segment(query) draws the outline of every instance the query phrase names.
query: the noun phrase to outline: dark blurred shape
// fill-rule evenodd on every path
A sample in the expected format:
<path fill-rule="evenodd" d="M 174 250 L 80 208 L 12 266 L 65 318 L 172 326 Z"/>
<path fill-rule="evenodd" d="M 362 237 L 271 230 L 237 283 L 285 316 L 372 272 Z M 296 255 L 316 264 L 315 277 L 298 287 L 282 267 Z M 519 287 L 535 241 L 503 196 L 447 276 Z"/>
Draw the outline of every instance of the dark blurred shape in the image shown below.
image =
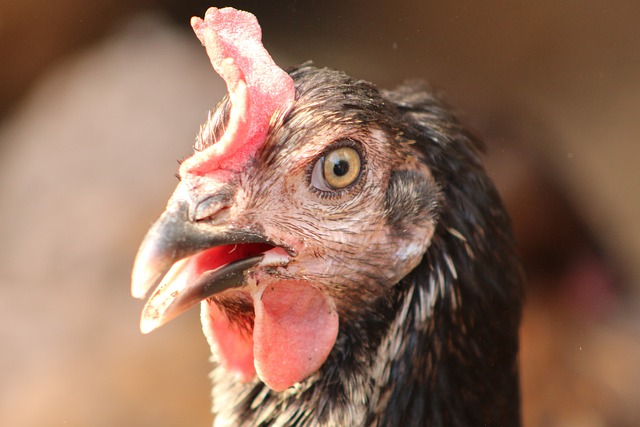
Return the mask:
<path fill-rule="evenodd" d="M 139 10 L 146 1 L 119 1 L 97 0 L 88 2 L 80 0 L 60 0 L 53 3 L 35 0 L 4 0 L 0 4 L 0 56 L 4 65 L 0 68 L 0 117 L 23 95 L 29 84 L 44 74 L 50 65 L 71 50 L 86 46 L 103 36 L 112 28 L 114 21 L 126 14 Z"/>

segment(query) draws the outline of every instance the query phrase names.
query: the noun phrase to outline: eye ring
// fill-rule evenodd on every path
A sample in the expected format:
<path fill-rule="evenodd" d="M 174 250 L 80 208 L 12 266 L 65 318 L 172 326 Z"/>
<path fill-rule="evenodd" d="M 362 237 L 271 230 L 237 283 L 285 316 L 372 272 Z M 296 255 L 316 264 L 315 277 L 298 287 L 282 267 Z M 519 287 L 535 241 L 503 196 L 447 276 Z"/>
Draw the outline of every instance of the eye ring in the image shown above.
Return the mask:
<path fill-rule="evenodd" d="M 311 172 L 311 184 L 313 188 L 323 192 L 335 192 L 346 189 L 353 186 L 360 179 L 364 164 L 364 160 L 359 149 L 353 141 L 347 140 L 341 140 L 329 147 L 325 151 L 316 161 Z"/>

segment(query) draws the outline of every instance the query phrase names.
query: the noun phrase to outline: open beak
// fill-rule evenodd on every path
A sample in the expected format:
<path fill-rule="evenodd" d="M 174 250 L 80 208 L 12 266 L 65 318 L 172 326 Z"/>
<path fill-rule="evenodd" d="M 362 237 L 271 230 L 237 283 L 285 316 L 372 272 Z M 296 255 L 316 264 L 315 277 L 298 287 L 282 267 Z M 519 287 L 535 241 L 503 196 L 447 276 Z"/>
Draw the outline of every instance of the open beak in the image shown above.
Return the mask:
<path fill-rule="evenodd" d="M 313 374 L 322 366 L 335 344 L 339 329 L 339 318 L 334 300 L 321 286 L 299 272 L 301 267 L 291 268 L 294 262 L 303 263 L 305 258 L 298 255 L 294 249 L 276 237 L 271 238 L 253 220 L 244 222 L 242 218 L 256 216 L 239 213 L 240 209 L 228 210 L 231 202 L 222 185 L 212 192 L 213 184 L 205 193 L 213 195 L 197 204 L 192 201 L 205 192 L 185 193 L 186 185 L 179 184 L 165 211 L 146 235 L 135 260 L 132 276 L 132 295 L 142 299 L 152 287 L 156 287 L 141 313 L 140 330 L 149 333 L 202 301 L 202 328 L 218 363 L 242 381 L 251 381 L 256 376 L 274 391 L 283 391 Z M 208 199 L 213 201 L 199 210 Z"/>
<path fill-rule="evenodd" d="M 206 221 L 193 221 L 189 219 L 189 204 L 183 200 L 170 202 L 166 210 L 147 233 L 137 254 L 133 267 L 131 293 L 136 298 L 143 298 L 151 288 L 157 287 L 143 309 L 140 326 L 142 333 L 151 332 L 203 300 L 228 289 L 246 285 L 248 272 L 253 268 L 262 264 L 275 265 L 287 263 L 290 256 L 261 233 L 252 230 L 235 228 L 228 225 L 213 225 Z"/>

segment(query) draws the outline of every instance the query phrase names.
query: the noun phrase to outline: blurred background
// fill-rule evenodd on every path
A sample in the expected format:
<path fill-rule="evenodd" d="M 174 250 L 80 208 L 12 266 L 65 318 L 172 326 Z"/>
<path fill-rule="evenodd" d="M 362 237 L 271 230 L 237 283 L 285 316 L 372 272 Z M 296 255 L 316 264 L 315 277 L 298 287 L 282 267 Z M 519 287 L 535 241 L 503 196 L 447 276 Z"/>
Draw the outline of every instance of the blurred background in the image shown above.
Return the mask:
<path fill-rule="evenodd" d="M 199 125 L 226 90 L 189 26 L 189 16 L 203 15 L 210 2 L 158 0 L 59 0 L 54 4 L 40 0 L 0 0 L 0 426 L 210 426 L 208 349 L 201 334 L 197 309 L 146 337 L 137 330 L 142 303 L 129 297 L 129 273 L 137 247 L 150 224 L 157 218 L 176 183 L 177 159 L 187 156 Z M 248 10 L 259 16 L 266 46 L 280 65 L 291 65 L 311 59 L 318 65 L 341 69 L 389 89 L 406 78 L 426 78 L 485 140 L 488 146 L 487 165 L 511 213 L 528 277 L 528 297 L 522 330 L 522 380 L 524 426 L 636 427 L 640 418 L 640 166 L 640 2 L 632 0 L 448 1 L 247 1 L 214 2 Z"/>

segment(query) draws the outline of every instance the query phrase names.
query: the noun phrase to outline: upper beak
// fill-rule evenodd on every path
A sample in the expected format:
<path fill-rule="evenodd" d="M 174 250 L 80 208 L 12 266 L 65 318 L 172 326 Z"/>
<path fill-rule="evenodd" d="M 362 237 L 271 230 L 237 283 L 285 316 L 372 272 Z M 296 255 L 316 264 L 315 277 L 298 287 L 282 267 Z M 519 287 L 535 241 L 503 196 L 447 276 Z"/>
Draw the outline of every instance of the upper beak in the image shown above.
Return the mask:
<path fill-rule="evenodd" d="M 143 310 L 140 327 L 143 333 L 152 331 L 177 316 L 202 300 L 227 289 L 244 285 L 247 271 L 259 264 L 265 257 L 264 252 L 252 253 L 241 259 L 233 259 L 229 262 L 209 271 L 204 272 L 190 282 L 178 279 L 186 264 L 189 257 L 210 248 L 227 245 L 255 243 L 257 249 L 272 248 L 276 245 L 259 232 L 231 227 L 227 225 L 212 225 L 205 221 L 193 221 L 189 219 L 189 204 L 183 200 L 173 200 L 166 210 L 150 229 L 144 239 L 135 259 L 132 275 L 131 294 L 137 298 L 143 298 L 152 287 L 157 287 Z"/>

